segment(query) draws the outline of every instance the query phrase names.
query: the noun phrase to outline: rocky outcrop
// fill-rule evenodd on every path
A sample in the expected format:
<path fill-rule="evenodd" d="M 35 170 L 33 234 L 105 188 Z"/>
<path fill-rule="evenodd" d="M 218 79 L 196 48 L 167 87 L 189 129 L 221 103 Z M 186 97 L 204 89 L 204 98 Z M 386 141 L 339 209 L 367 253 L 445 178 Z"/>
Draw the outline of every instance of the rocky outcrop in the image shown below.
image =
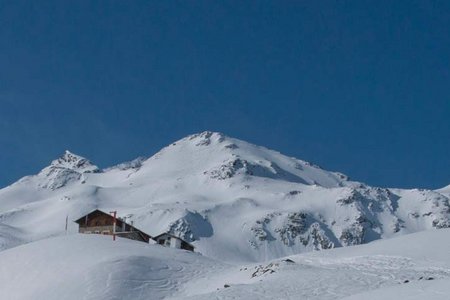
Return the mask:
<path fill-rule="evenodd" d="M 67 150 L 63 156 L 55 160 L 47 167 L 42 170 L 37 176 L 44 179 L 39 183 L 39 187 L 54 190 L 64 187 L 70 183 L 77 182 L 84 183 L 83 174 L 90 173 L 97 173 L 101 172 L 100 169 L 85 158 L 74 154 L 68 151 Z"/>
<path fill-rule="evenodd" d="M 280 242 L 287 247 L 299 246 L 305 248 L 309 248 L 314 250 L 329 249 L 335 246 L 327 236 L 325 232 L 321 227 L 320 222 L 315 220 L 314 218 L 303 212 L 294 212 L 290 213 L 272 213 L 267 215 L 261 219 L 257 220 L 254 225 L 250 229 L 254 235 L 255 239 L 249 241 L 253 248 L 258 249 L 264 242 Z"/>

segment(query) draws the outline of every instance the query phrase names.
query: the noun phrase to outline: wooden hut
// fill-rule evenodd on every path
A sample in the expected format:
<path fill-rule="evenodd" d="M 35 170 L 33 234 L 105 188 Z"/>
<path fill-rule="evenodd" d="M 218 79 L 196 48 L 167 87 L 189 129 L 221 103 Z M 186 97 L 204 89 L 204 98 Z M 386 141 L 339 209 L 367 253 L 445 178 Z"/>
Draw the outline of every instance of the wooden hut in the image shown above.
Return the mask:
<path fill-rule="evenodd" d="M 147 234 L 133 226 L 127 223 L 123 220 L 119 218 L 115 218 L 111 215 L 97 209 L 93 211 L 75 221 L 79 226 L 79 233 L 90 234 L 98 234 L 111 235 L 115 234 L 116 236 L 144 242 L 148 243 L 151 238 L 151 236 Z"/>
<path fill-rule="evenodd" d="M 180 238 L 169 233 L 163 233 L 153 238 L 157 243 L 163 246 L 172 248 L 181 249 L 192 251 L 194 251 L 194 246 Z"/>

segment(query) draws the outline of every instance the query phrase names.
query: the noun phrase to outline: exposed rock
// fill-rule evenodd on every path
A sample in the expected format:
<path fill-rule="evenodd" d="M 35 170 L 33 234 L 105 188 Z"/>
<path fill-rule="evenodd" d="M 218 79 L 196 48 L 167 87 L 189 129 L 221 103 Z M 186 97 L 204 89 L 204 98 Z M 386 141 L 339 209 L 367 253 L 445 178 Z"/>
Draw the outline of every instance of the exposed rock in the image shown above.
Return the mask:
<path fill-rule="evenodd" d="M 213 233 L 213 229 L 210 223 L 206 217 L 197 212 L 187 211 L 185 216 L 169 225 L 169 232 L 183 239 L 188 242 L 192 242 L 201 238 L 202 237 L 210 237 Z"/>
<path fill-rule="evenodd" d="M 135 170 L 139 170 L 142 166 L 143 162 L 148 158 L 143 157 L 139 157 L 131 161 L 122 163 L 117 165 L 110 168 L 105 169 L 104 171 L 108 171 L 113 169 L 117 169 L 122 170 L 122 171 L 131 169 Z"/>
<path fill-rule="evenodd" d="M 290 246 L 294 244 L 297 237 L 298 236 L 305 233 L 307 229 L 307 225 L 306 220 L 307 217 L 306 213 L 300 212 L 295 213 L 291 213 L 287 214 L 286 222 L 284 226 L 280 228 L 275 228 L 275 232 L 279 234 L 281 240 L 285 245 Z M 307 245 L 307 239 L 300 237 L 300 241 L 303 245 Z"/>
<path fill-rule="evenodd" d="M 44 179 L 39 183 L 39 187 L 54 190 L 61 188 L 71 183 L 75 182 L 84 183 L 83 174 L 90 173 L 99 173 L 100 171 L 98 167 L 94 165 L 87 159 L 67 151 L 63 156 L 55 160 L 47 167 L 42 170 L 37 176 Z"/>
<path fill-rule="evenodd" d="M 259 248 L 262 242 L 269 242 L 279 240 L 287 247 L 291 247 L 298 244 L 304 247 L 310 247 L 317 250 L 334 248 L 334 242 L 333 244 L 320 227 L 319 222 L 315 222 L 312 217 L 308 222 L 308 215 L 303 212 L 297 212 L 295 213 L 272 213 L 267 215 L 261 219 L 256 221 L 254 226 L 252 226 L 251 230 L 254 234 L 256 241 L 250 241 L 251 245 L 255 248 Z M 280 224 L 282 225 L 271 226 L 272 221 L 276 220 L 275 224 Z"/>
<path fill-rule="evenodd" d="M 342 243 L 342 244 L 346 246 L 363 244 L 364 240 L 364 230 L 363 226 L 359 223 L 354 223 L 349 227 L 344 229 L 339 239 Z"/>
<path fill-rule="evenodd" d="M 432 226 L 438 229 L 446 228 L 450 228 L 450 220 L 446 218 L 439 218 L 441 219 L 436 219 L 432 221 Z"/>
<path fill-rule="evenodd" d="M 279 264 L 277 263 L 269 263 L 269 264 L 265 266 L 261 265 L 255 267 L 256 271 L 253 272 L 251 277 L 253 278 L 262 276 L 263 275 L 275 273 L 275 268 L 276 270 L 279 266 Z"/>
<path fill-rule="evenodd" d="M 311 241 L 314 246 L 314 250 L 321 250 L 334 248 L 334 243 L 332 243 L 326 235 L 325 233 L 320 227 L 319 223 L 315 223 L 311 225 L 310 232 Z"/>

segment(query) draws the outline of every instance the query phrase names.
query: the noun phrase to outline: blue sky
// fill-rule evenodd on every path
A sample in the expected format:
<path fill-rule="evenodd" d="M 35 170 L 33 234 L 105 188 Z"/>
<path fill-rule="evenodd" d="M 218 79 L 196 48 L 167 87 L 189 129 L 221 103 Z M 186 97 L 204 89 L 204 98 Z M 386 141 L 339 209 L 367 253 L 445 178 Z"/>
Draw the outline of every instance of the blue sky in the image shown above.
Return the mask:
<path fill-rule="evenodd" d="M 219 131 L 320 165 L 326 169 L 340 171 L 357 180 L 380 186 L 435 188 L 450 184 L 450 1 L 261 1 L 3 1 L 0 5 L 0 185 L 5 186 L 25 175 L 36 173 L 67 149 L 87 157 L 102 168 L 140 156 L 149 156 L 173 141 L 192 133 L 207 130 Z"/>

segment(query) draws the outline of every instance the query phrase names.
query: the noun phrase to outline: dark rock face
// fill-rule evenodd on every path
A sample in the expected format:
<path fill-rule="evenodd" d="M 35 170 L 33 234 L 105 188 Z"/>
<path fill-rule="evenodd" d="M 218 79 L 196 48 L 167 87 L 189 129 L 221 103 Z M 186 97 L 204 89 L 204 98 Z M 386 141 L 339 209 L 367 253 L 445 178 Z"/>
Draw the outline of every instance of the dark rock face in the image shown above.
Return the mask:
<path fill-rule="evenodd" d="M 315 221 L 315 219 L 302 212 L 297 212 L 293 213 L 274 213 L 266 215 L 263 219 L 257 220 L 251 228 L 256 240 L 250 241 L 251 246 L 257 250 L 264 242 L 273 242 L 278 241 L 282 242 L 285 246 L 290 247 L 297 245 L 304 247 L 308 247 L 314 250 L 329 249 L 335 246 L 326 235 L 319 222 Z"/>
<path fill-rule="evenodd" d="M 446 228 L 450 228 L 450 221 L 449 219 L 439 218 L 441 219 L 436 219 L 432 221 L 432 226 L 438 229 Z"/>
<path fill-rule="evenodd" d="M 335 245 L 329 239 L 325 234 L 323 230 L 320 227 L 319 223 L 313 223 L 311 227 L 310 234 L 312 243 L 314 246 L 314 250 L 322 250 L 334 248 Z"/>
<path fill-rule="evenodd" d="M 278 228 L 274 229 L 279 235 L 281 240 L 285 245 L 290 246 L 294 243 L 295 239 L 299 236 L 299 240 L 302 244 L 306 246 L 308 242 L 308 240 L 300 236 L 306 232 L 307 228 L 307 217 L 306 213 L 300 212 L 295 213 L 288 213 L 285 226 Z"/>
<path fill-rule="evenodd" d="M 336 209 L 335 213 L 339 220 L 328 220 L 314 212 L 276 212 L 268 214 L 257 220 L 250 229 L 255 239 L 248 240 L 253 248 L 258 249 L 264 244 L 278 241 L 287 247 L 303 247 L 314 250 L 327 249 L 339 246 L 349 246 L 363 244 L 380 238 L 383 231 L 393 235 L 404 229 L 406 223 L 397 214 L 399 207 L 399 197 L 388 189 L 378 188 L 372 188 L 363 185 L 355 188 L 351 188 L 335 201 Z M 409 212 L 409 218 L 429 220 L 431 226 L 438 228 L 450 228 L 448 198 L 438 194 L 428 193 L 430 199 L 426 200 L 431 210 L 427 213 Z M 292 191 L 286 193 L 286 197 L 300 201 L 306 196 L 301 192 Z M 390 222 L 380 222 L 379 215 L 389 216 Z"/>
<path fill-rule="evenodd" d="M 209 175 L 212 179 L 224 180 L 232 178 L 237 174 L 241 174 L 247 176 L 265 177 L 266 178 L 282 180 L 299 183 L 307 184 L 303 179 L 281 168 L 277 164 L 270 162 L 266 165 L 262 162 L 260 163 L 250 162 L 232 153 L 233 158 L 225 161 L 224 160 L 223 164 L 214 169 L 204 172 L 205 175 Z"/>
<path fill-rule="evenodd" d="M 364 228 L 358 223 L 354 223 L 352 226 L 343 230 L 341 235 L 339 238 L 343 245 L 347 246 L 356 245 L 362 244 L 364 241 Z"/>

